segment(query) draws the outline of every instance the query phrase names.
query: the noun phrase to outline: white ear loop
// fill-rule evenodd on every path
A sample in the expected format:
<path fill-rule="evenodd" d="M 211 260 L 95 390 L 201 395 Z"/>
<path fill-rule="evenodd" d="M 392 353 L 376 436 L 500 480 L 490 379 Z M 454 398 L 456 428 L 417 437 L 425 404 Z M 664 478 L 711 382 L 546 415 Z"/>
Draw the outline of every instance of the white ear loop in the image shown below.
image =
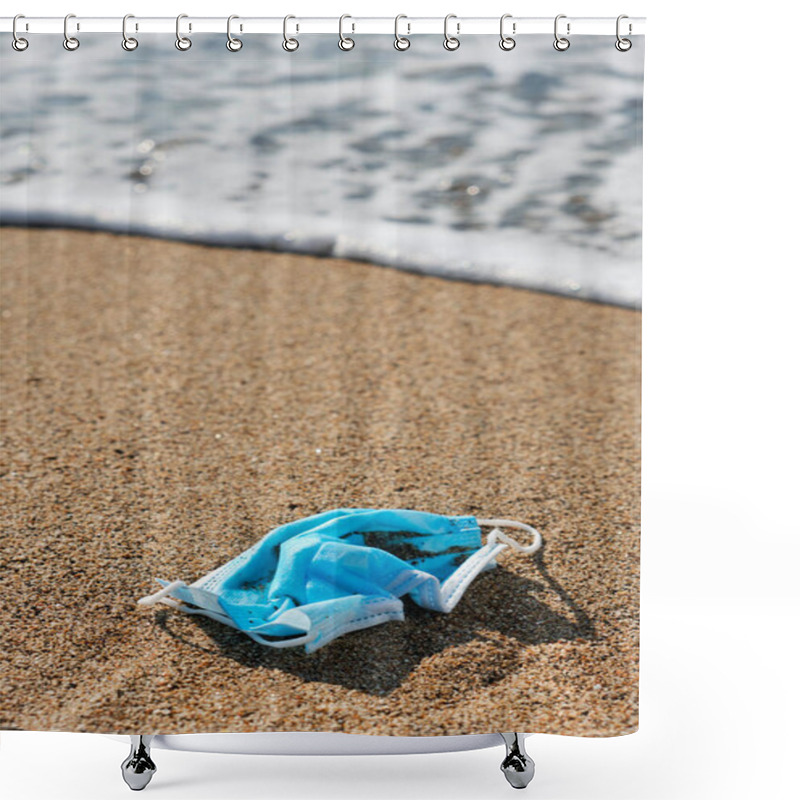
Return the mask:
<path fill-rule="evenodd" d="M 187 586 L 183 580 L 177 580 L 165 586 L 154 594 L 141 598 L 136 603 L 140 605 L 151 606 L 163 601 L 174 589 Z M 167 605 L 177 605 L 174 600 Z"/>
<path fill-rule="evenodd" d="M 235 627 L 230 619 L 226 616 L 220 614 L 208 609 L 194 607 L 186 603 L 177 602 L 174 598 L 168 596 L 174 589 L 188 586 L 183 580 L 177 580 L 165 586 L 157 592 L 149 596 L 143 597 L 137 601 L 137 605 L 153 606 L 159 603 L 182 611 L 186 613 L 205 616 L 227 625 Z"/>
<path fill-rule="evenodd" d="M 482 527 L 494 527 L 487 538 L 487 544 L 494 545 L 499 542 L 509 546 L 518 551 L 527 554 L 532 554 L 538 551 L 542 545 L 542 536 L 536 529 L 529 525 L 517 521 L 502 519 L 478 519 L 477 524 Z M 523 545 L 502 532 L 501 528 L 508 528 L 526 531 L 533 536 L 533 542 L 528 545 Z"/>

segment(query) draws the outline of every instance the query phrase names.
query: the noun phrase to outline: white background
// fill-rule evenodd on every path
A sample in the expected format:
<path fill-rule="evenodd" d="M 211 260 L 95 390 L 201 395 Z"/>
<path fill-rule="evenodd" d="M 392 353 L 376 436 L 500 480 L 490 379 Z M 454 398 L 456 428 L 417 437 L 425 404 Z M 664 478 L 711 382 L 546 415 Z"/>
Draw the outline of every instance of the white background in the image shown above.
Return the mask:
<path fill-rule="evenodd" d="M 293 15 L 445 16 L 537 15 L 648 16 L 645 105 L 645 156 L 644 443 L 641 730 L 632 736 L 607 741 L 538 736 L 528 740 L 538 771 L 527 795 L 541 800 L 624 799 L 796 798 L 800 685 L 796 643 L 799 627 L 798 451 L 798 214 L 796 52 L 800 23 L 797 4 L 656 2 L 509 3 L 503 8 L 488 0 L 410 0 L 400 5 L 382 0 L 347 0 L 346 6 L 300 0 L 282 4 L 237 0 L 236 7 L 210 2 L 86 0 L 79 4 L 30 0 L 3 12 L 32 16 L 95 15 Z M 234 757 L 155 752 L 159 770 L 145 796 L 167 800 L 234 798 L 492 798 L 512 795 L 499 770 L 501 749 L 470 753 L 418 756 L 327 758 Z M 129 797 L 118 770 L 127 747 L 100 736 L 4 732 L 0 752 L 0 794 L 7 799 Z"/>

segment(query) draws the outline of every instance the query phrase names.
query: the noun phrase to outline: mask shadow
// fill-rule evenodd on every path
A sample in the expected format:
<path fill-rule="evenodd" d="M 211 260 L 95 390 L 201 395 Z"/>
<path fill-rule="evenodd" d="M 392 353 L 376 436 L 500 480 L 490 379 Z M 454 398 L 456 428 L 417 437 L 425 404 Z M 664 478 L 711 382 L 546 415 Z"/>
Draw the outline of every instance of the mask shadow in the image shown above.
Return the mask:
<path fill-rule="evenodd" d="M 536 578 L 526 577 L 501 566 L 478 575 L 450 615 L 423 609 L 404 597 L 406 619 L 343 635 L 309 655 L 299 648 L 274 649 L 257 644 L 242 633 L 201 615 L 190 618 L 216 645 L 210 649 L 182 637 L 174 623 L 174 612 L 159 610 L 155 617 L 157 627 L 186 646 L 232 660 L 250 669 L 277 669 L 309 682 L 322 682 L 382 697 L 415 680 L 414 673 L 423 661 L 438 654 L 437 668 L 447 670 L 447 685 L 457 691 L 459 670 L 474 689 L 475 673 L 484 686 L 506 678 L 520 669 L 523 648 L 559 641 L 594 638 L 595 632 L 591 618 L 547 571 L 543 549 L 533 557 Z"/>

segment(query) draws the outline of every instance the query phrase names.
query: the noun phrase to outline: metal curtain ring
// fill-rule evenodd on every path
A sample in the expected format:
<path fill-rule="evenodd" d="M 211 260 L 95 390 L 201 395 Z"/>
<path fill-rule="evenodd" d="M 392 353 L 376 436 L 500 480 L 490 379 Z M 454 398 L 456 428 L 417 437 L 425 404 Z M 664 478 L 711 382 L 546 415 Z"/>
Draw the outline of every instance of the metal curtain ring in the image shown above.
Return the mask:
<path fill-rule="evenodd" d="M 123 49 L 129 52 L 133 51 L 138 47 L 139 43 L 136 38 L 128 36 L 127 31 L 127 20 L 136 18 L 131 14 L 127 14 L 123 17 L 122 26 L 122 40 L 121 45 Z"/>
<path fill-rule="evenodd" d="M 564 14 L 560 14 L 555 17 L 554 26 L 554 34 L 555 38 L 554 43 L 554 48 L 560 52 L 566 51 L 570 46 L 570 42 L 568 38 L 560 36 L 558 29 L 560 20 L 568 18 Z M 567 26 L 567 36 L 570 32 L 570 24 L 568 21 Z"/>
<path fill-rule="evenodd" d="M 450 19 L 457 19 L 456 14 L 447 14 L 444 20 L 444 36 L 443 45 L 445 49 L 451 52 L 457 50 L 460 46 L 460 40 L 455 36 L 450 36 L 448 29 Z M 457 22 L 456 27 L 456 33 L 460 33 L 460 23 Z"/>
<path fill-rule="evenodd" d="M 399 33 L 399 21 L 402 19 L 407 19 L 406 15 L 400 14 L 395 19 L 395 37 L 394 46 L 397 51 L 404 51 L 409 49 L 411 44 L 410 39 L 405 37 L 401 37 Z M 410 34 L 410 24 L 407 23 L 408 34 Z"/>
<path fill-rule="evenodd" d="M 75 37 L 69 35 L 68 26 L 69 20 L 75 18 L 76 14 L 67 14 L 64 19 L 64 37 L 63 46 L 65 50 L 72 51 L 77 50 L 80 45 L 79 40 Z"/>
<path fill-rule="evenodd" d="M 12 46 L 15 51 L 21 52 L 27 49 L 29 45 L 28 40 L 19 36 L 17 32 L 17 24 L 19 19 L 25 19 L 24 15 L 19 14 L 13 18 L 12 29 Z"/>
<path fill-rule="evenodd" d="M 181 20 L 188 18 L 188 14 L 179 14 L 176 19 L 176 40 L 175 45 L 178 50 L 182 51 L 186 51 L 191 48 L 192 44 L 191 39 L 182 35 L 180 29 Z M 191 25 L 189 29 L 191 30 Z"/>
<path fill-rule="evenodd" d="M 233 37 L 231 30 L 231 21 L 240 18 L 236 15 L 232 15 L 228 17 L 227 26 L 227 38 L 226 47 L 231 52 L 237 52 L 242 49 L 243 43 L 241 39 Z"/>
<path fill-rule="evenodd" d="M 622 38 L 620 32 L 620 24 L 623 19 L 629 19 L 628 15 L 621 15 L 617 18 L 616 25 L 616 39 L 615 46 L 618 51 L 623 52 L 629 51 L 632 47 L 632 41 L 627 38 Z M 633 28 L 629 22 L 628 28 L 629 35 Z"/>
<path fill-rule="evenodd" d="M 341 50 L 345 51 L 349 51 L 353 49 L 355 45 L 354 39 L 344 36 L 343 31 L 343 24 L 345 19 L 353 19 L 349 14 L 343 14 L 339 20 L 339 40 L 338 45 Z M 351 23 L 352 29 L 354 32 L 354 24 Z"/>
<path fill-rule="evenodd" d="M 283 39 L 282 46 L 285 51 L 289 52 L 293 52 L 298 49 L 300 44 L 298 39 L 288 37 L 288 21 L 297 18 L 292 15 L 288 15 L 284 17 L 283 30 Z"/>
<path fill-rule="evenodd" d="M 506 19 L 512 19 L 512 14 L 503 14 L 500 19 L 500 39 L 499 46 L 502 50 L 507 51 L 513 50 L 516 45 L 515 39 L 511 36 L 505 34 L 504 29 L 504 24 Z M 516 33 L 516 24 L 512 22 L 512 33 Z"/>

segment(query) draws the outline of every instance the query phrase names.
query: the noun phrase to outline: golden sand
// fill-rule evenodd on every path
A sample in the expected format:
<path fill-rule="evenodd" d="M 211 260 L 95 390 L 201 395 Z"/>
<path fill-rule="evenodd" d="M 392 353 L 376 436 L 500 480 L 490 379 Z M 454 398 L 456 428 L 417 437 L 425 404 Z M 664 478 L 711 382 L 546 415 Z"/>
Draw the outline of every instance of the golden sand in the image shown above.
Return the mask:
<path fill-rule="evenodd" d="M 640 313 L 515 289 L 442 280 L 356 263 L 92 233 L 4 228 L 2 240 L 2 429 L 0 575 L 0 729 L 167 733 L 319 730 L 398 735 L 460 734 L 510 730 L 581 735 L 613 735 L 634 731 L 637 726 Z M 215 622 L 166 609 L 136 607 L 136 599 L 155 590 L 154 576 L 192 581 L 239 553 L 280 523 L 339 506 L 404 507 L 441 513 L 516 518 L 539 527 L 546 544 L 536 558 L 504 552 L 498 569 L 480 575 L 449 616 L 407 605 L 407 619 L 343 636 L 315 653 L 266 648 Z"/>

